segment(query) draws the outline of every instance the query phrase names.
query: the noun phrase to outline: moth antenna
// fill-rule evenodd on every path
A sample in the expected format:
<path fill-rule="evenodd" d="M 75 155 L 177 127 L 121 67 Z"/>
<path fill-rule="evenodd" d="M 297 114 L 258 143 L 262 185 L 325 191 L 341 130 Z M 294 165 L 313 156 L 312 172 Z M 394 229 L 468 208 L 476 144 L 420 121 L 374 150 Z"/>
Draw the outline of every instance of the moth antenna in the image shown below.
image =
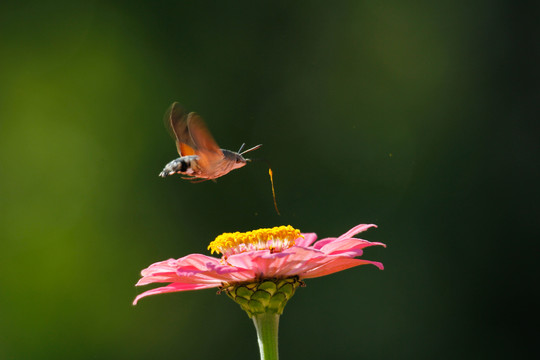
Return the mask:
<path fill-rule="evenodd" d="M 240 155 L 242 155 L 249 152 L 259 149 L 261 146 L 262 148 L 262 144 L 260 144 L 258 145 L 253 147 L 240 153 Z"/>
<path fill-rule="evenodd" d="M 237 153 L 241 153 L 242 150 L 245 145 L 245 143 L 243 143 L 240 147 L 238 151 L 237 152 Z"/>

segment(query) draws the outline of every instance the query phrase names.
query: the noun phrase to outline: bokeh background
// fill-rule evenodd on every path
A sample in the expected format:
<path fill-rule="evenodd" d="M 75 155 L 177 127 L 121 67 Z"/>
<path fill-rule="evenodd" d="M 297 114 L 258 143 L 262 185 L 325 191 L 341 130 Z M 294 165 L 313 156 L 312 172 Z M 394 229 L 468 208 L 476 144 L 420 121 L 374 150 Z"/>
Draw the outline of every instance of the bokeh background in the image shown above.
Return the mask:
<path fill-rule="evenodd" d="M 538 279 L 532 272 L 537 253 L 532 246 L 538 239 L 538 136 L 534 129 L 538 116 L 538 7 L 531 2 L 493 1 L 387 1 L 243 1 L 229 2 L 207 1 L 85 1 L 3 1 L 0 8 L 0 359 L 255 359 L 259 356 L 253 324 L 236 304 L 214 290 L 169 294 L 144 299 L 134 308 L 132 299 L 147 288 L 134 288 L 141 269 L 154 262 L 195 252 L 205 254 L 208 243 L 221 233 L 287 224 L 323 237 L 339 235 L 358 223 L 379 224 L 361 237 L 388 244 L 388 249 L 370 248 L 363 257 L 385 263 L 385 271 L 366 266 L 309 281 L 287 305 L 280 325 L 280 352 L 283 359 L 428 359 L 485 358 L 526 354 L 534 338 L 527 328 Z M 221 147 L 236 150 L 243 143 L 265 145 L 251 156 L 271 162 L 281 217 L 274 212 L 266 163 L 253 163 L 214 182 L 192 184 L 177 177 L 162 179 L 157 176 L 164 164 L 176 157 L 175 146 L 162 124 L 163 113 L 174 100 L 203 116 Z"/>

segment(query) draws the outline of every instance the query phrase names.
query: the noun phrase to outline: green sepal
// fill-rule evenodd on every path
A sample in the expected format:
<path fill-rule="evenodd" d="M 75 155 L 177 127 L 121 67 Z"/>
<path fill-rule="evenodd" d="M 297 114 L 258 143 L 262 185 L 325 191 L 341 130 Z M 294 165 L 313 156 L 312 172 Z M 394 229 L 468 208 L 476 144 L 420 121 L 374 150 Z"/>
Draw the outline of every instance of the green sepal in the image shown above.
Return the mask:
<path fill-rule="evenodd" d="M 224 286 L 221 290 L 226 292 L 229 297 L 240 305 L 241 308 L 251 317 L 258 314 L 276 314 L 281 315 L 287 302 L 294 294 L 297 288 L 303 283 L 296 277 L 282 279 L 265 279 L 258 282 L 248 283 L 240 283 Z"/>

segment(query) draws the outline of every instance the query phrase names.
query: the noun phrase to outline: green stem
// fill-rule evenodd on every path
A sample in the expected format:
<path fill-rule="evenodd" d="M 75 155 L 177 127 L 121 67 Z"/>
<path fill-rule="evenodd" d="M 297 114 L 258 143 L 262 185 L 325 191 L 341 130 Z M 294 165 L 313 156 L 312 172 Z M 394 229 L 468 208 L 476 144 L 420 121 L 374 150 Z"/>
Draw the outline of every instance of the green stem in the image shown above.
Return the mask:
<path fill-rule="evenodd" d="M 261 360 L 278 360 L 278 336 L 279 314 L 271 313 L 254 314 L 252 318 L 256 328 L 259 347 L 261 356 Z"/>

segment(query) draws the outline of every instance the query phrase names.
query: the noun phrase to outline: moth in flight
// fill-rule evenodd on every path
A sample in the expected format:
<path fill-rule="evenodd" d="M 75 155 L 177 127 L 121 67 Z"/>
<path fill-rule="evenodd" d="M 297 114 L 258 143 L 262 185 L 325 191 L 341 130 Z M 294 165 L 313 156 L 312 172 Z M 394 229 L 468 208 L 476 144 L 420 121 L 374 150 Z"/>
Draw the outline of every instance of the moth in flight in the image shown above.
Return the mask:
<path fill-rule="evenodd" d="M 214 180 L 226 174 L 235 169 L 243 167 L 251 159 L 247 159 L 242 156 L 246 153 L 260 148 L 262 143 L 242 152 L 243 144 L 238 152 L 236 152 L 220 148 L 212 136 L 201 117 L 192 111 L 188 115 L 183 108 L 175 101 L 170 107 L 166 115 L 166 125 L 173 131 L 176 142 L 177 150 L 180 157 L 169 162 L 158 176 L 164 177 L 176 174 L 184 175 L 183 178 L 198 182 L 209 180 Z"/>

